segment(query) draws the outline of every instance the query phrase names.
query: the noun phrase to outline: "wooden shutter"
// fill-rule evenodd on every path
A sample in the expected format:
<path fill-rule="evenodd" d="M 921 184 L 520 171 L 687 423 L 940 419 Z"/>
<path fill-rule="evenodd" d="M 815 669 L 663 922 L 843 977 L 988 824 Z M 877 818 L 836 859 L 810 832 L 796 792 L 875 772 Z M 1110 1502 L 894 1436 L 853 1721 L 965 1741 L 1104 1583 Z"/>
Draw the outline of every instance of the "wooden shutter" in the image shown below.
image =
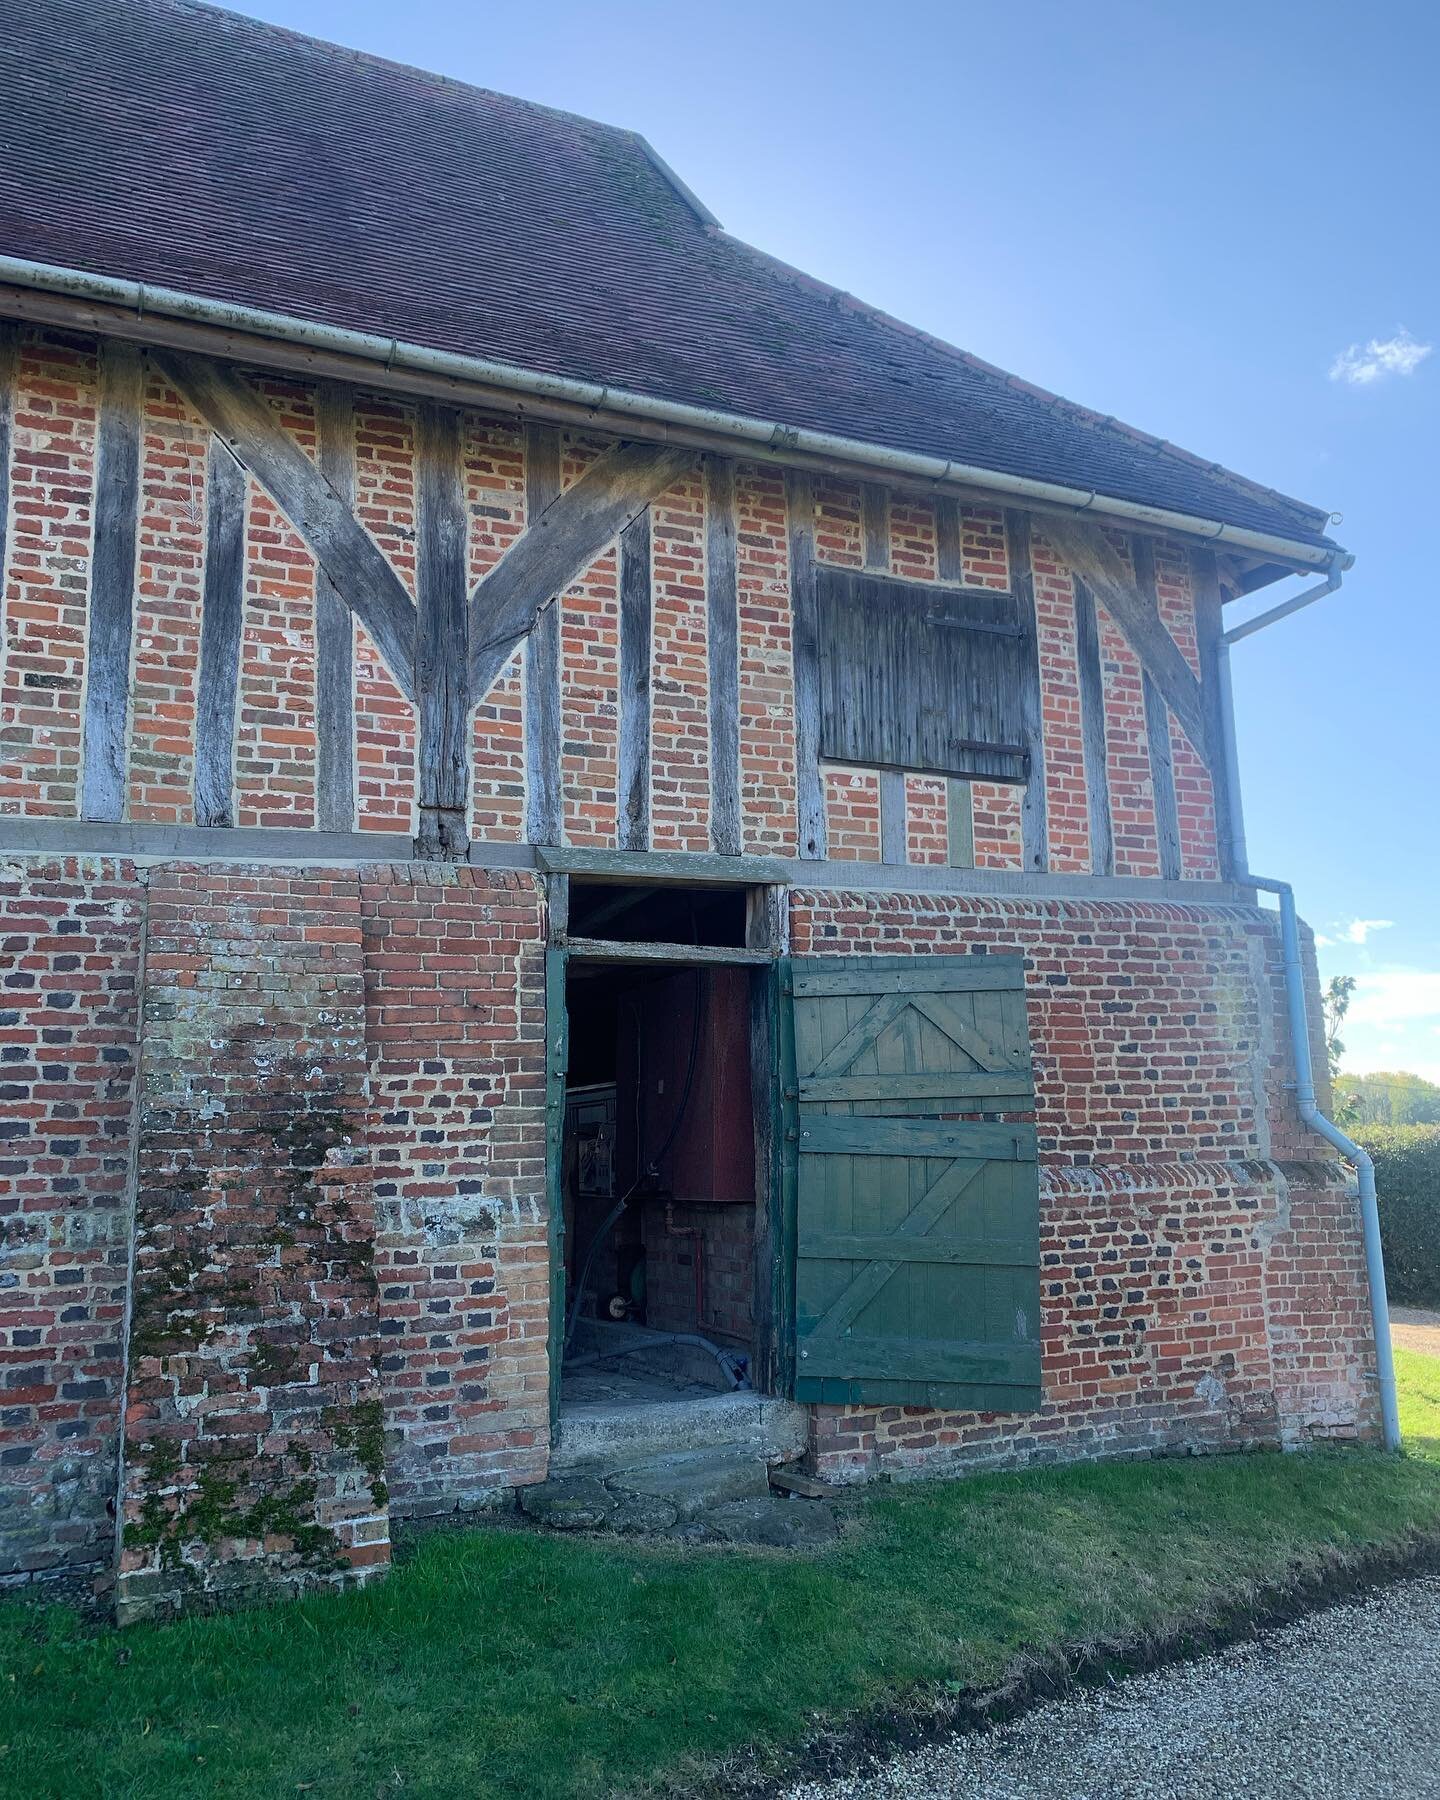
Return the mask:
<path fill-rule="evenodd" d="M 1032 1410 L 1040 1404 L 1038 1178 L 1033 1121 L 1034 1094 L 1020 957 L 794 958 L 790 969 L 795 1063 L 796 1201 L 795 1398 L 810 1402 L 898 1404 L 998 1411 Z"/>
<path fill-rule="evenodd" d="M 1011 782 L 1025 781 L 1030 773 L 1025 712 L 1026 670 L 1034 671 L 1035 637 L 1025 629 L 1015 596 L 1001 591 L 952 589 L 822 566 L 816 573 L 821 757 L 836 763 L 899 768 Z"/>

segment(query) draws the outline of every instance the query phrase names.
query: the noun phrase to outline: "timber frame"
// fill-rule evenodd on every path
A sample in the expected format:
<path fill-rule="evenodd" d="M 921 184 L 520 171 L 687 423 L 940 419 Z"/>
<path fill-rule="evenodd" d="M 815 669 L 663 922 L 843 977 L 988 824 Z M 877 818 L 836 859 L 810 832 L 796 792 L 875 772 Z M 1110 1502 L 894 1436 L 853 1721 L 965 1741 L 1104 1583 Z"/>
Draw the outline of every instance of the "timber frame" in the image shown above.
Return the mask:
<path fill-rule="evenodd" d="M 443 400 L 413 371 L 388 384 L 375 367 L 349 359 L 365 387 L 403 386 L 417 406 L 416 600 L 356 514 L 353 386 L 329 373 L 337 358 L 306 354 L 303 371 L 323 374 L 314 396 L 319 454 L 312 459 L 239 366 L 181 345 L 238 337 L 174 320 L 143 322 L 121 315 L 129 335 L 102 338 L 92 592 L 89 609 L 80 812 L 97 848 L 146 838 L 124 822 L 144 356 L 210 427 L 193 795 L 196 829 L 240 852 L 230 785 L 244 605 L 243 501 L 247 474 L 265 489 L 316 558 L 316 824 L 306 861 L 381 850 L 380 835 L 356 833 L 351 617 L 360 620 L 417 718 L 417 832 L 408 853 L 421 859 L 514 861 L 515 846 L 469 843 L 469 717 L 520 642 L 527 641 L 527 841 L 536 854 L 561 847 L 558 597 L 612 541 L 620 546 L 619 851 L 643 858 L 649 850 L 651 501 L 698 467 L 703 482 L 711 770 L 708 833 L 716 857 L 742 863 L 735 462 L 687 443 L 616 441 L 564 488 L 557 426 L 538 418 L 525 425 L 526 528 L 484 578 L 470 585 L 460 405 L 476 398 L 450 381 Z M 1162 880 L 1199 899 L 1199 884 L 1182 882 L 1169 720 L 1177 723 L 1211 774 L 1223 881 L 1232 878 L 1218 667 L 1223 592 L 1239 592 L 1247 573 L 1197 543 L 1189 551 L 1199 653 L 1197 675 L 1158 616 L 1153 539 L 1138 531 L 1131 537 L 1133 573 L 1095 521 L 1041 509 L 1033 518 L 1072 573 L 1094 877 L 1109 880 L 1113 864 L 1095 605 L 1102 605 L 1140 661 Z M 820 722 L 817 581 L 845 573 L 816 558 L 814 475 L 798 457 L 786 471 L 800 863 L 826 866 L 828 853 Z M 1022 870 L 1039 892 L 1049 890 L 1045 783 L 1029 510 L 1004 510 L 1014 612 L 1029 649 L 1022 686 Z M 905 864 L 903 770 L 880 769 L 881 864 L 891 885 L 932 885 Z M 872 478 L 863 488 L 864 571 L 890 581 L 889 496 Z M 962 596 L 958 494 L 936 495 L 939 591 Z M 951 887 L 990 887 L 967 868 L 968 788 L 950 779 Z M 27 316 L 79 307 L 93 328 L 106 308 L 15 289 Z M 51 835 L 40 821 L 0 823 L 0 843 Z M 0 328 L 0 377 L 15 361 L 16 327 Z M 283 344 L 262 340 L 266 366 L 295 367 Z M 848 886 L 872 884 L 862 864 L 834 869 Z M 8 432 L 9 380 L 0 381 L 0 438 Z"/>

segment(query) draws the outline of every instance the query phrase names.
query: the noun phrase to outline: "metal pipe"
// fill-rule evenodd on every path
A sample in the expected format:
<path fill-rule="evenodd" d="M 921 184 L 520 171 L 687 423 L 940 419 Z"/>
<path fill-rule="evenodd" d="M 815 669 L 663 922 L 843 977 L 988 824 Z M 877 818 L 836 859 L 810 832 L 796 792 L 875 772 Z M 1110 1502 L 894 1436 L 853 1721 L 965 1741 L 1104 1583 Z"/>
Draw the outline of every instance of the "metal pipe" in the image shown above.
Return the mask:
<path fill-rule="evenodd" d="M 1074 487 L 1034 479 L 715 409 L 665 400 L 593 382 L 541 372 L 165 288 L 10 256 L 0 256 L 0 282 L 98 301 L 140 314 L 161 315 L 287 341 L 383 364 L 388 369 L 405 368 L 665 424 L 735 439 L 776 454 L 794 453 L 841 460 L 923 482 L 985 490 L 1057 509 L 1095 513 L 1268 555 L 1305 568 L 1327 567 L 1337 556 L 1346 565 L 1347 552 Z"/>
<path fill-rule="evenodd" d="M 1292 887 L 1288 883 L 1248 874 L 1245 882 L 1279 897 L 1283 961 L 1295 1071 L 1296 1106 L 1303 1123 L 1335 1147 L 1356 1167 L 1385 1447 L 1398 1450 L 1401 1441 L 1373 1158 L 1319 1111 L 1315 1093 L 1297 915 Z"/>
<path fill-rule="evenodd" d="M 1342 584 L 1343 570 L 1348 565 L 1337 555 L 1330 564 L 1326 579 L 1319 584 L 1234 627 L 1223 634 L 1222 643 L 1226 645 L 1232 644 L 1337 591 Z"/>

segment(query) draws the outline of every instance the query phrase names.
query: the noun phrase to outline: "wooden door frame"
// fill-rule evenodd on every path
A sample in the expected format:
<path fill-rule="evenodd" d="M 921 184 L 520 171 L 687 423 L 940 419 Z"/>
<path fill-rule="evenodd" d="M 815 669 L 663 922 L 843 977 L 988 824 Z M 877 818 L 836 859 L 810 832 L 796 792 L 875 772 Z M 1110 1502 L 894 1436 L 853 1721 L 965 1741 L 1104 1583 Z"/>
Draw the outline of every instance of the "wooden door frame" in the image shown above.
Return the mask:
<path fill-rule="evenodd" d="M 756 1211 L 752 1377 L 760 1393 L 787 1393 L 793 1359 L 794 1240 L 794 1135 L 787 1135 L 784 1063 L 789 1003 L 782 996 L 782 968 L 789 965 L 777 948 L 759 946 L 761 912 L 776 915 L 776 902 L 756 899 L 750 931 L 752 948 L 728 948 L 661 946 L 569 940 L 553 926 L 546 950 L 546 1191 L 549 1262 L 549 1409 L 552 1442 L 558 1428 L 566 1310 L 563 1173 L 563 1138 L 569 1030 L 567 987 L 570 962 L 743 967 L 749 971 L 752 1102 L 756 1132 Z M 793 1045 L 789 1065 L 793 1087 Z"/>

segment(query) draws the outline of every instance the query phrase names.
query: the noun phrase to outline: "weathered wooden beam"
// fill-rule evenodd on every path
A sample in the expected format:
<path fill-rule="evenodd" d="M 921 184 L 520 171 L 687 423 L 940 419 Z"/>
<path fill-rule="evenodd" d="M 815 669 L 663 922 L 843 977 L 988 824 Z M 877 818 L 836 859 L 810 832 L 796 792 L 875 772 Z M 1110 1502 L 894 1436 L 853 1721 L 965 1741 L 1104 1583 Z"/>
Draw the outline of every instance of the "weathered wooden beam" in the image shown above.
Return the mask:
<path fill-rule="evenodd" d="M 1008 508 L 1005 517 L 1009 580 L 1024 641 L 1021 662 L 1020 717 L 1022 739 L 1028 753 L 1028 776 L 1021 799 L 1022 866 L 1031 871 L 1044 871 L 1048 865 L 1048 817 L 1037 613 L 1035 604 L 1030 517 L 1024 512 Z"/>
<path fill-rule="evenodd" d="M 276 418 L 266 401 L 236 371 L 208 359 L 165 350 L 153 352 L 157 365 L 273 498 L 314 555 L 336 591 L 365 626 L 403 694 L 414 700 L 415 607 L 398 575 L 344 499 Z"/>
<path fill-rule="evenodd" d="M 1169 714 L 1150 671 L 1142 670 L 1142 694 L 1161 877 L 1177 881 L 1181 875 L 1181 852 Z M 1137 536 L 1132 543 L 1137 590 L 1159 619 L 1158 593 L 1153 542 L 1149 538 Z"/>
<path fill-rule="evenodd" d="M 936 495 L 935 510 L 937 537 L 937 576 L 940 582 L 959 586 L 963 584 L 963 562 L 961 517 L 959 501 L 950 495 Z"/>
<path fill-rule="evenodd" d="M 650 839 L 651 683 L 653 609 L 651 559 L 651 521 L 648 507 L 627 524 L 620 537 L 620 600 L 618 766 L 618 840 L 621 851 L 640 852 L 648 850 Z"/>
<path fill-rule="evenodd" d="M 702 945 L 638 942 L 571 936 L 565 946 L 573 957 L 624 964 L 735 965 L 763 965 L 774 961 L 776 953 L 769 950 L 715 947 Z"/>
<path fill-rule="evenodd" d="M 469 778 L 466 632 L 468 589 L 467 548 L 468 514 L 465 499 L 461 416 L 457 410 L 426 401 L 419 409 L 418 448 L 417 638 L 415 659 L 418 714 L 417 758 L 420 820 L 415 853 L 422 858 L 442 860 L 464 859 L 467 847 L 467 813 Z"/>
<path fill-rule="evenodd" d="M 193 803 L 196 826 L 234 827 L 233 760 L 243 630 L 247 475 L 223 442 L 211 435 L 207 461 L 204 579 L 197 691 Z M 339 829 L 352 829 L 351 820 Z"/>
<path fill-rule="evenodd" d="M 887 768 L 879 771 L 880 861 L 889 866 L 903 865 L 908 861 L 906 775 L 901 769 Z"/>
<path fill-rule="evenodd" d="M 952 777 L 947 779 L 947 865 L 953 869 L 974 869 L 974 848 L 973 797 L 970 781 Z"/>
<path fill-rule="evenodd" d="M 518 640 L 530 633 L 539 610 L 551 595 L 561 594 L 636 515 L 695 464 L 695 454 L 687 449 L 625 442 L 601 454 L 572 486 L 559 495 L 475 589 L 470 600 L 471 624 L 470 678 L 472 698 L 480 700 L 493 682 Z"/>
<path fill-rule="evenodd" d="M 1081 717 L 1082 753 L 1087 795 L 1091 868 L 1092 874 L 1109 877 L 1114 871 L 1113 823 L 1110 805 L 1103 669 L 1099 644 L 1098 621 L 1093 597 L 1082 579 L 1072 575 Z"/>
<path fill-rule="evenodd" d="M 121 340 L 104 340 L 101 348 L 93 539 L 88 617 L 80 815 L 87 820 L 115 821 L 123 817 L 126 785 L 133 614 L 138 516 L 143 362 L 138 346 Z"/>
<path fill-rule="evenodd" d="M 320 829 L 342 831 L 354 830 L 356 819 L 354 697 L 354 626 L 352 613 L 323 568 L 318 571 L 316 586 L 316 641 L 317 823 Z M 315 392 L 319 471 L 347 507 L 354 509 L 356 492 L 353 390 L 342 384 L 323 381 Z"/>
<path fill-rule="evenodd" d="M 867 482 L 864 486 L 862 511 L 864 567 L 889 575 L 891 565 L 889 492 L 882 484 Z"/>
<path fill-rule="evenodd" d="M 1098 527 L 1082 520 L 1047 518 L 1044 537 L 1112 617 L 1144 669 L 1150 673 L 1164 701 L 1208 767 L 1213 759 L 1199 683 L 1183 654 Z"/>
<path fill-rule="evenodd" d="M 742 849 L 739 736 L 739 630 L 734 465 L 729 459 L 711 457 L 705 461 L 706 569 L 710 750 L 710 836 L 713 849 L 721 854 L 738 855 Z"/>
<path fill-rule="evenodd" d="M 15 401 L 19 364 L 19 325 L 15 320 L 0 320 L 0 598 L 3 598 L 3 578 L 6 565 L 7 535 L 10 505 L 10 473 Z"/>
<path fill-rule="evenodd" d="M 1202 697 L 1209 740 L 1216 750 L 1210 761 L 1210 775 L 1221 875 L 1227 879 L 1235 879 L 1236 818 L 1240 808 L 1240 796 L 1231 791 L 1225 758 L 1219 751 L 1225 740 L 1224 703 L 1219 671 L 1223 627 L 1222 597 L 1215 555 L 1211 550 L 1193 549 L 1189 552 L 1189 576 L 1194 609 Z"/>
<path fill-rule="evenodd" d="M 812 476 L 799 471 L 788 471 L 786 480 L 792 620 L 799 853 L 803 859 L 823 859 L 826 854 L 826 823 L 823 778 L 820 763 L 820 682 L 814 536 L 814 497 Z"/>
<path fill-rule="evenodd" d="M 562 606 L 558 592 L 546 596 L 526 644 L 524 663 L 525 703 L 525 746 L 527 793 L 527 835 L 531 843 L 559 844 L 563 830 L 561 683 Z M 553 425 L 529 424 L 525 432 L 526 518 L 531 528 L 562 492 L 561 435 Z"/>

